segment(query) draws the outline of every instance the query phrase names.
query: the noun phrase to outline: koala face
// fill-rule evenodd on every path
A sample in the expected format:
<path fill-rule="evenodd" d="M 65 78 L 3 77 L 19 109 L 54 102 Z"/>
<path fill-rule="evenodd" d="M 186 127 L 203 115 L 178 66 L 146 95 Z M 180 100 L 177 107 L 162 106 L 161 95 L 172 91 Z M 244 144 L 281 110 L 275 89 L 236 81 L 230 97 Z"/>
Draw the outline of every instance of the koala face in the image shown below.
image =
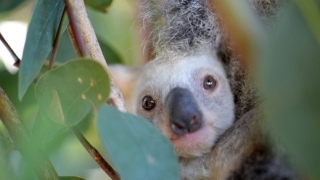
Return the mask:
<path fill-rule="evenodd" d="M 199 56 L 192 56 L 170 61 L 163 61 L 159 59 L 155 59 L 145 66 L 137 81 L 132 102 L 132 107 L 133 113 L 146 119 L 160 130 L 165 136 L 171 140 L 178 156 L 185 157 L 191 157 L 200 156 L 208 152 L 214 145 L 219 136 L 223 133 L 230 127 L 234 120 L 234 104 L 233 97 L 225 71 L 221 64 L 215 55 L 210 53 Z"/>

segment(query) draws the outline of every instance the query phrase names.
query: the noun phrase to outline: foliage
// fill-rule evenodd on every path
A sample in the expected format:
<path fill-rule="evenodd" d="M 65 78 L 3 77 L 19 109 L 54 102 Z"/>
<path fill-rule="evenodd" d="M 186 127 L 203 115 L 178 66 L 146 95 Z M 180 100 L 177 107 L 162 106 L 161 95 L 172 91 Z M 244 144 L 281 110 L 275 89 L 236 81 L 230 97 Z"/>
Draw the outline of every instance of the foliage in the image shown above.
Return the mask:
<path fill-rule="evenodd" d="M 42 111 L 53 121 L 64 126 L 74 126 L 86 116 L 93 108 L 97 109 L 102 104 L 107 101 L 110 90 L 110 83 L 108 75 L 104 68 L 97 62 L 91 59 L 76 59 L 68 62 L 42 75 L 35 87 L 36 98 Z"/>
<path fill-rule="evenodd" d="M 36 76 L 39 72 L 50 51 L 51 51 L 54 40 L 63 12 L 65 6 L 63 0 L 53 1 L 43 0 L 39 0 L 36 5 L 29 27 L 25 46 L 23 54 L 22 61 L 19 73 L 19 99 L 21 99 L 25 93 L 28 87 L 32 82 Z"/>
<path fill-rule="evenodd" d="M 108 75 L 102 66 L 98 63 L 91 59 L 85 58 L 87 59 L 78 59 L 69 61 L 54 69 L 42 75 L 35 87 L 35 94 L 40 108 L 35 126 L 33 130 L 35 135 L 41 138 L 40 143 L 47 142 L 52 139 L 56 133 L 60 131 L 76 125 L 86 117 L 93 110 L 97 110 L 97 108 L 107 100 L 110 90 L 110 84 Z M 46 132 L 47 136 L 41 137 Z"/>

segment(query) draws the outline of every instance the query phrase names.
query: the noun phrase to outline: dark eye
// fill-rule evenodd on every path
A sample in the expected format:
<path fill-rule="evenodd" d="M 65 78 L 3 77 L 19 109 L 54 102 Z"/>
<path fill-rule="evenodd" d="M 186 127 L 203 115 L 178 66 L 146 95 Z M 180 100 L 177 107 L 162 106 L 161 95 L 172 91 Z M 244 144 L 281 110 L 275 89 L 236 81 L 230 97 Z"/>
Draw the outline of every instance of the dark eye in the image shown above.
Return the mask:
<path fill-rule="evenodd" d="M 210 76 L 206 76 L 204 79 L 203 86 L 204 89 L 209 90 L 213 90 L 215 87 L 217 83 L 215 79 L 211 76 L 209 75 Z"/>
<path fill-rule="evenodd" d="M 150 96 L 146 96 L 144 97 L 143 97 L 142 102 L 142 106 L 145 110 L 149 110 L 148 111 L 153 109 L 156 105 L 156 104 L 152 97 Z"/>

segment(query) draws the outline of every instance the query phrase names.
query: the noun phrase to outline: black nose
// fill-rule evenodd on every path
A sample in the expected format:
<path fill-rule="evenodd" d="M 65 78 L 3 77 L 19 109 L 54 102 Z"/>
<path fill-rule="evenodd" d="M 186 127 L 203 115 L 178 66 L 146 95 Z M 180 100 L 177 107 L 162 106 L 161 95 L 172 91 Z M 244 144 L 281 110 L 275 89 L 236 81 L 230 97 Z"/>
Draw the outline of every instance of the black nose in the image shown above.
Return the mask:
<path fill-rule="evenodd" d="M 200 129 L 202 124 L 202 114 L 198 107 L 198 106 L 194 98 L 194 97 L 190 91 L 186 89 L 177 87 L 171 90 L 167 98 L 165 103 L 169 116 L 170 127 L 175 134 L 179 136 L 183 136 L 189 132 L 194 132 Z"/>

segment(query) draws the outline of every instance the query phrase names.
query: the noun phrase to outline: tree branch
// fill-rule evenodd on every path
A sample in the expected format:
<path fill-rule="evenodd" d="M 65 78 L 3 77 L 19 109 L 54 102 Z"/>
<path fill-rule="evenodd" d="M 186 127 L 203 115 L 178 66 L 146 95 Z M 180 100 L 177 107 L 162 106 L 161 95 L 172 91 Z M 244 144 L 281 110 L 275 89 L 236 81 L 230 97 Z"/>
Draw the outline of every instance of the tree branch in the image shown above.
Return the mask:
<path fill-rule="evenodd" d="M 86 139 L 76 127 L 72 127 L 70 128 L 73 133 L 78 139 L 88 152 L 95 160 L 99 165 L 109 176 L 112 180 L 119 180 L 119 178 L 117 174 L 113 169 L 104 159 L 101 155 Z"/>
<path fill-rule="evenodd" d="M 49 180 L 59 180 L 58 176 L 49 159 L 45 156 L 41 149 L 38 149 L 33 146 L 30 139 L 29 133 L 24 125 L 20 120 L 18 113 L 1 87 L 0 88 L 0 118 L 7 130 L 9 134 L 17 149 L 29 165 L 34 170 L 36 175 L 38 179 Z"/>
<path fill-rule="evenodd" d="M 87 14 L 83 0 L 73 1 L 75 0 L 65 0 L 66 5 L 70 7 L 70 8 L 73 12 L 77 20 L 79 29 L 84 40 L 85 46 L 88 48 L 90 56 L 95 60 L 102 64 L 108 73 L 111 80 L 111 89 L 110 98 L 112 102 L 114 102 L 115 107 L 119 110 L 125 112 L 126 110 L 122 94 L 119 89 L 109 72 L 107 64 L 102 52 L 96 36 L 93 28 Z M 68 32 L 70 36 L 74 46 L 76 50 L 76 52 L 79 51 L 79 47 L 76 47 L 79 45 L 74 41 L 78 38 L 73 28 L 68 28 Z M 70 19 L 70 25 L 72 20 L 73 19 Z"/>
<path fill-rule="evenodd" d="M 57 51 L 61 36 L 63 25 L 63 23 L 66 17 L 66 8 L 65 8 L 59 24 L 59 27 L 54 41 L 53 48 L 52 47 L 51 55 L 49 63 L 48 70 L 51 70 L 56 57 Z"/>
<path fill-rule="evenodd" d="M 78 49 L 78 54 L 79 52 L 81 57 L 87 56 L 88 58 L 90 55 L 87 48 L 84 40 L 82 37 L 82 35 L 79 28 L 79 23 L 77 18 L 75 17 L 74 8 L 73 8 L 68 0 L 65 0 L 66 7 L 70 23 L 70 29 L 73 34 L 74 39 L 73 39 L 75 44 Z"/>
<path fill-rule="evenodd" d="M 10 46 L 6 41 L 0 32 L 0 39 L 3 43 L 4 45 L 8 50 L 13 58 L 15 62 L 14 65 L 15 67 L 19 67 L 20 65 L 20 61 L 21 61 L 17 55 L 15 53 Z"/>

